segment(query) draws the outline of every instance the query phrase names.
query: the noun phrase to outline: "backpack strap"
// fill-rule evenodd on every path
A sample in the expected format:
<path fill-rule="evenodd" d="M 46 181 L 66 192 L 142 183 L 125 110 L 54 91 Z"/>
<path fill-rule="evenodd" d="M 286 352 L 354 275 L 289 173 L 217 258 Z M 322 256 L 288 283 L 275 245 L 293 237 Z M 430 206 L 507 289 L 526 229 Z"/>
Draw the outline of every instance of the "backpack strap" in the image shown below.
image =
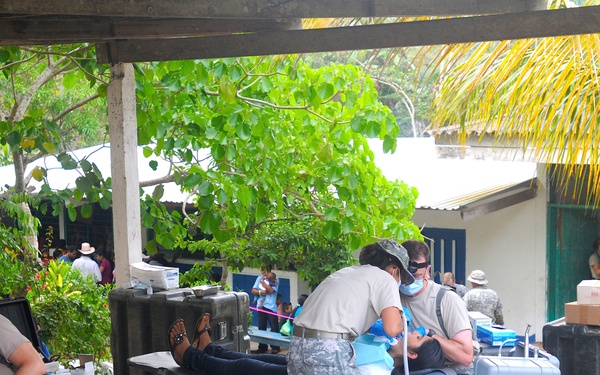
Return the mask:
<path fill-rule="evenodd" d="M 5 366 L 14 372 L 14 371 L 18 370 L 1 355 L 0 356 L 0 364 Z"/>
<path fill-rule="evenodd" d="M 438 292 L 436 296 L 436 313 L 439 324 L 446 338 L 449 338 L 442 316 L 441 311 L 441 302 L 445 294 L 449 289 L 446 287 L 442 286 Z"/>

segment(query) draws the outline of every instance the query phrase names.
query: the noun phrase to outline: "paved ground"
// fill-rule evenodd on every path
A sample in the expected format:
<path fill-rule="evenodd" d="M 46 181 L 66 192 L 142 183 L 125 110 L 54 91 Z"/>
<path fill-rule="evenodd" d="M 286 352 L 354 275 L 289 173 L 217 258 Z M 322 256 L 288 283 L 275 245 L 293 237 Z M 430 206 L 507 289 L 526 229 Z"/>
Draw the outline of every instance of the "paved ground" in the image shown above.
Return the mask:
<path fill-rule="evenodd" d="M 250 350 L 257 350 L 258 348 L 258 343 L 254 342 L 251 342 Z M 288 348 L 281 347 L 281 351 L 280 351 L 279 355 L 287 355 L 288 349 Z M 271 348 L 269 346 L 269 353 Z"/>

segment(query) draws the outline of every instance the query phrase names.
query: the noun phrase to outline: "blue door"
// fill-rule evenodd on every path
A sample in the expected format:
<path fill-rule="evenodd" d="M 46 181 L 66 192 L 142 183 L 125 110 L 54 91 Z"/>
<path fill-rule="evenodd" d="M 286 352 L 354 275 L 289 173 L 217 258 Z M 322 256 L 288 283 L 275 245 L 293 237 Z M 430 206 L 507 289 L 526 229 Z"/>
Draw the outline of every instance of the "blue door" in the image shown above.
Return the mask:
<path fill-rule="evenodd" d="M 446 272 L 453 272 L 457 283 L 465 285 L 466 277 L 466 231 L 457 229 L 435 228 L 423 228 L 422 233 L 425 238 L 425 242 L 429 245 L 431 252 L 432 276 L 437 283 L 441 283 L 441 276 Z"/>

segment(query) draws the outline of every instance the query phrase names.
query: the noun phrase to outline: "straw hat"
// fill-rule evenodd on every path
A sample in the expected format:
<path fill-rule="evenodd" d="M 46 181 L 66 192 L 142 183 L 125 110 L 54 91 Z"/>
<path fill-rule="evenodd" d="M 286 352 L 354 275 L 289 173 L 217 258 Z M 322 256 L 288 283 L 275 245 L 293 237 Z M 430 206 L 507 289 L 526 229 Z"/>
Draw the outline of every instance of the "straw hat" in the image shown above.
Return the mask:
<path fill-rule="evenodd" d="M 90 246 L 90 244 L 86 242 L 82 243 L 81 247 L 78 251 L 85 255 L 89 255 L 95 252 L 95 248 Z"/>

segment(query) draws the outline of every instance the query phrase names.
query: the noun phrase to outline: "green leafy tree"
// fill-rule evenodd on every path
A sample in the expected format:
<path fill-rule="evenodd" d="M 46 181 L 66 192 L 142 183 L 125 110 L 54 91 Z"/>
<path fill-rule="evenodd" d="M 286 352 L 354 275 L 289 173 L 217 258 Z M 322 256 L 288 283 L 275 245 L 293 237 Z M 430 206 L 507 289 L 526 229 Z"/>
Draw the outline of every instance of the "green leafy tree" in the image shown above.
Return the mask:
<path fill-rule="evenodd" d="M 102 122 L 105 117 L 101 106 L 85 106 L 100 97 L 107 91 L 102 76 L 102 70 L 96 65 L 94 47 L 87 45 L 46 47 L 0 47 L 0 86 L 2 90 L 0 96 L 0 145 L 2 149 L 0 160 L 4 163 L 12 162 L 15 172 L 15 181 L 5 181 L 5 186 L 0 187 L 0 200 L 4 213 L 16 222 L 27 241 L 16 245 L 25 252 L 25 259 L 34 258 L 37 245 L 37 223 L 31 215 L 30 208 L 39 204 L 46 193 L 56 197 L 50 201 L 56 203 L 52 210 L 57 213 L 70 195 L 64 195 L 59 199 L 47 188 L 37 192 L 38 196 L 33 198 L 29 182 L 32 178 L 41 182 L 46 176 L 45 168 L 36 168 L 26 175 L 27 166 L 33 161 L 50 154 L 57 154 L 60 159 L 68 149 L 97 140 L 104 129 Z M 7 234 L 12 229 L 1 224 L 0 231 Z M 74 168 L 74 164 L 64 163 L 65 168 Z M 45 211 L 49 208 L 44 205 L 41 210 Z"/>
<path fill-rule="evenodd" d="M 376 238 L 391 237 L 400 239 L 420 237 L 419 231 L 410 220 L 415 208 L 416 191 L 399 182 L 389 182 L 375 165 L 365 137 L 383 138 L 385 151 L 393 151 L 398 130 L 392 112 L 377 100 L 378 95 L 371 79 L 359 68 L 349 65 L 327 65 L 313 70 L 300 59 L 291 65 L 287 60 L 245 58 L 161 63 L 143 66 L 137 77 L 139 139 L 151 166 L 155 157 L 173 161 L 173 174 L 163 181 L 175 181 L 192 195 L 196 211 L 185 214 L 185 220 L 177 222 L 170 221 L 165 208 L 155 204 L 164 190 L 159 184 L 152 197 L 147 199 L 143 217 L 144 225 L 153 227 L 157 238 L 147 244 L 150 251 L 157 244 L 170 248 L 177 247 L 223 255 L 231 267 L 239 269 L 246 265 L 259 265 L 264 261 L 249 251 L 261 247 L 270 247 L 281 254 L 292 249 L 274 238 L 283 237 L 291 241 L 303 232 L 294 226 L 309 226 L 315 239 L 326 241 L 345 240 L 336 246 L 343 259 L 351 252 Z M 213 237 L 213 241 L 189 241 L 198 230 Z M 271 223 L 292 228 L 273 237 Z M 299 252 L 312 248 L 314 258 L 324 246 L 303 246 Z M 309 257 L 287 253 L 290 261 Z M 303 264 L 295 263 L 299 273 Z M 280 264 L 282 257 L 272 256 Z"/>
<path fill-rule="evenodd" d="M 232 263 L 235 269 L 257 265 L 261 260 L 247 253 L 273 235 L 272 222 L 302 229 L 282 231 L 272 238 L 287 236 L 292 240 L 309 228 L 316 242 L 288 256 L 299 271 L 303 273 L 301 260 L 325 249 L 335 254 L 328 242 L 333 240 L 342 260 L 349 259 L 348 254 L 363 244 L 379 237 L 414 238 L 421 236 L 411 221 L 417 192 L 400 182 L 388 182 L 375 165 L 365 137 L 383 138 L 385 151 L 393 152 L 398 129 L 390 109 L 380 102 L 372 80 L 359 68 L 349 65 L 327 65 L 314 70 L 300 60 L 273 58 L 247 58 L 142 64 L 137 66 L 139 141 L 150 166 L 156 168 L 158 157 L 172 162 L 171 173 L 159 180 L 141 182 L 141 186 L 155 186 L 154 192 L 143 199 L 143 226 L 155 229 L 156 238 L 148 243 L 150 253 L 158 246 L 211 252 Z M 57 123 L 47 112 L 35 111 L 34 98 L 42 87 L 52 87 L 51 78 L 60 79 L 56 86 L 75 88 L 89 87 L 93 91 L 66 108 L 79 108 L 104 94 L 103 69 L 93 64 L 93 52 L 85 45 L 60 53 L 55 50 L 44 60 L 39 59 L 40 50 L 3 49 L 4 71 L 8 86 L 24 78 L 17 75 L 30 68 L 47 79 L 36 78 L 38 91 L 28 87 L 28 107 L 14 89 L 14 106 L 31 109 L 0 123 L 1 140 L 11 148 L 17 177 L 13 190 L 28 195 L 25 167 L 31 160 L 54 153 L 64 169 L 77 169 L 81 174 L 75 187 L 56 192 L 50 191 L 45 168 L 35 168 L 31 176 L 44 183 L 32 204 L 38 205 L 41 212 L 59 213 L 65 204 L 71 221 L 78 215 L 71 200 L 82 201 L 81 216 L 90 217 L 93 202 L 107 209 L 112 201 L 111 185 L 94 164 L 84 159 L 76 160 L 64 152 L 69 147 L 59 141 L 67 124 Z M 193 197 L 180 212 L 166 209 L 160 202 L 166 182 L 175 182 Z M 213 241 L 194 241 L 199 231 L 212 237 Z M 291 246 L 274 248 L 280 254 L 289 254 Z M 276 263 L 285 264 L 283 256 L 279 256 Z M 30 54 L 28 59 L 22 59 L 23 50 Z M 38 107 L 52 107 L 51 103 L 45 102 Z"/>
<path fill-rule="evenodd" d="M 418 55 L 419 49 L 415 48 L 406 48 L 404 49 L 386 49 L 374 51 L 364 50 L 310 54 L 305 56 L 308 63 L 315 67 L 336 63 L 350 61 L 355 65 L 362 67 L 372 78 L 379 95 L 379 100 L 390 108 L 396 118 L 400 131 L 399 136 L 406 137 L 420 137 L 429 124 L 428 115 L 434 95 L 434 85 L 437 75 L 435 70 L 431 72 L 423 66 L 434 57 L 437 49 L 433 48 L 431 53 L 423 56 Z"/>

